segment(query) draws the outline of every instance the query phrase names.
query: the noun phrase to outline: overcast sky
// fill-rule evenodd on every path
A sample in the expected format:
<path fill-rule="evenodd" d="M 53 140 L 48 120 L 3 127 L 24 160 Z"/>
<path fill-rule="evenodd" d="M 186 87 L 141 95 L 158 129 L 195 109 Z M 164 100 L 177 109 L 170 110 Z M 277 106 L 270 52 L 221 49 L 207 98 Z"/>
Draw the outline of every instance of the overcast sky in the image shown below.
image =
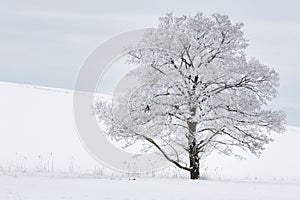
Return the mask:
<path fill-rule="evenodd" d="M 289 124 L 300 126 L 300 73 L 299 60 L 300 30 L 300 1 L 295 0 L 275 1 L 268 0 L 236 1 L 231 0 L 207 1 L 196 0 L 174 1 L 170 0 L 164 1 L 160 0 L 144 1 L 139 0 L 115 1 L 75 1 L 67 0 L 35 1 L 31 0 L 23 1 L 0 1 L 0 81 L 6 81 L 72 89 L 78 72 L 83 61 L 96 46 L 115 35 L 138 28 L 152 27 L 156 26 L 158 17 L 172 11 L 175 15 L 194 14 L 199 11 L 207 15 L 218 12 L 224 14 L 228 14 L 234 22 L 242 21 L 245 25 L 244 30 L 245 36 L 250 42 L 247 52 L 249 57 L 257 57 L 265 64 L 275 68 L 280 74 L 281 78 L 280 97 L 273 102 L 273 106 L 287 110 Z"/>

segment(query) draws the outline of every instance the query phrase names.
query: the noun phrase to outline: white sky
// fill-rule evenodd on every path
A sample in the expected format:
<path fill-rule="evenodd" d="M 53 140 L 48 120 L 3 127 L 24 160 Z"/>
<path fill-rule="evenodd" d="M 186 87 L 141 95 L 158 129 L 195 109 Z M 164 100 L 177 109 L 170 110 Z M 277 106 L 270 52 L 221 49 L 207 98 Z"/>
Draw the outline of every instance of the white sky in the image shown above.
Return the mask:
<path fill-rule="evenodd" d="M 249 56 L 257 57 L 264 63 L 275 68 L 281 75 L 280 97 L 272 104 L 276 107 L 286 110 L 289 124 L 300 126 L 300 95 L 298 86 L 300 86 L 300 69 L 298 62 L 300 39 L 300 1 L 294 0 L 277 1 L 265 0 L 240 1 L 236 0 L 216 0 L 206 1 L 198 0 L 174 1 L 170 0 L 164 1 L 160 0 L 144 1 L 135 0 L 119 1 L 112 0 L 108 1 L 74 1 L 68 0 L 36 1 L 32 0 L 22 1 L 0 1 L 0 81 L 7 81 L 65 88 L 73 88 L 76 76 L 81 64 L 88 55 L 97 45 L 113 36 L 123 32 L 139 28 L 152 27 L 157 24 L 157 18 L 172 10 L 176 15 L 187 14 L 194 14 L 199 11 L 207 15 L 217 12 L 229 15 L 234 22 L 240 21 L 244 23 L 245 37 L 250 40 L 250 45 L 247 51 Z"/>

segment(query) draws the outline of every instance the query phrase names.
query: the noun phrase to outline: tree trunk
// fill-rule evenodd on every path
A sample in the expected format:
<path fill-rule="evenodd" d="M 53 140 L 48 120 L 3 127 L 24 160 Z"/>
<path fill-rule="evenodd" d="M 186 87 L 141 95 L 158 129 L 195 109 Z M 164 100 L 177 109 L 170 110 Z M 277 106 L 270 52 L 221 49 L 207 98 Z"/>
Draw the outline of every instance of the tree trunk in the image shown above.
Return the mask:
<path fill-rule="evenodd" d="M 196 146 L 195 146 L 191 145 L 190 148 L 189 156 L 190 164 L 191 171 L 190 172 L 190 179 L 199 179 L 200 177 L 200 170 L 199 159 L 198 152 L 194 150 L 196 150 Z M 193 142 L 194 145 L 195 145 L 197 144 Z"/>
<path fill-rule="evenodd" d="M 191 172 L 190 170 L 190 179 L 197 180 L 195 179 L 200 179 L 200 175 L 199 162 L 197 166 L 197 163 L 194 168 L 193 168 Z"/>
<path fill-rule="evenodd" d="M 189 158 L 191 171 L 190 172 L 190 179 L 199 179 L 200 177 L 200 169 L 198 151 L 197 146 L 197 142 L 195 136 L 195 135 L 197 124 L 193 122 L 188 122 L 189 134 L 189 139 L 188 137 L 189 143 Z"/>

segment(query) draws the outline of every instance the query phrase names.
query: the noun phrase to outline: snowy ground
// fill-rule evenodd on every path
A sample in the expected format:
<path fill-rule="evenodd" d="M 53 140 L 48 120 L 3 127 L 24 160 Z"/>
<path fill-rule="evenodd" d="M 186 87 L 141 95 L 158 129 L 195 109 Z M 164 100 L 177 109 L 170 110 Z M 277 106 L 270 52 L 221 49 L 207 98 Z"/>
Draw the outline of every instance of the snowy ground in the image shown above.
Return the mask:
<path fill-rule="evenodd" d="M 256 200 L 260 199 L 265 200 L 300 200 L 300 184 L 266 183 L 243 182 L 221 181 L 199 181 L 172 179 L 124 179 L 110 179 L 106 178 L 102 179 L 80 178 L 63 178 L 24 176 L 18 177 L 0 176 L 0 200 L 64 200 L 68 199 L 75 200 L 106 200 L 104 199 L 123 200 L 153 200 L 168 199 L 173 200 L 192 199 L 215 200 Z"/>

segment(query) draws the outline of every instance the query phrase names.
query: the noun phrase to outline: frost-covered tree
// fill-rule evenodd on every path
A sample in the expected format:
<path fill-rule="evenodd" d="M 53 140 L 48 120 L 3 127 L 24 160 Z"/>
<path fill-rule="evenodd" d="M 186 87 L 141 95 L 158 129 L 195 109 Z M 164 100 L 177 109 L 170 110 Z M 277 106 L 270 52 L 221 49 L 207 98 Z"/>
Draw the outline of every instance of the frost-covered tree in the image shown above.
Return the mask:
<path fill-rule="evenodd" d="M 128 49 L 128 59 L 130 63 L 139 66 L 132 74 L 138 78 L 140 86 L 130 90 L 114 108 L 101 102 L 96 105 L 99 120 L 107 125 L 107 134 L 117 140 L 124 140 L 128 146 L 139 140 L 149 144 L 149 149 L 156 149 L 169 161 L 178 167 L 189 172 L 191 180 L 200 178 L 200 160 L 214 150 L 227 155 L 235 155 L 235 149 L 240 148 L 259 156 L 267 143 L 271 141 L 270 132 L 283 132 L 285 119 L 284 113 L 267 109 L 267 103 L 276 97 L 279 78 L 278 74 L 272 69 L 255 59 L 246 59 L 245 50 L 248 44 L 243 36 L 242 23 L 232 23 L 228 16 L 217 14 L 207 17 L 198 12 L 195 16 L 176 17 L 170 14 L 160 18 L 158 27 L 146 32 L 143 38 L 138 45 Z"/>

